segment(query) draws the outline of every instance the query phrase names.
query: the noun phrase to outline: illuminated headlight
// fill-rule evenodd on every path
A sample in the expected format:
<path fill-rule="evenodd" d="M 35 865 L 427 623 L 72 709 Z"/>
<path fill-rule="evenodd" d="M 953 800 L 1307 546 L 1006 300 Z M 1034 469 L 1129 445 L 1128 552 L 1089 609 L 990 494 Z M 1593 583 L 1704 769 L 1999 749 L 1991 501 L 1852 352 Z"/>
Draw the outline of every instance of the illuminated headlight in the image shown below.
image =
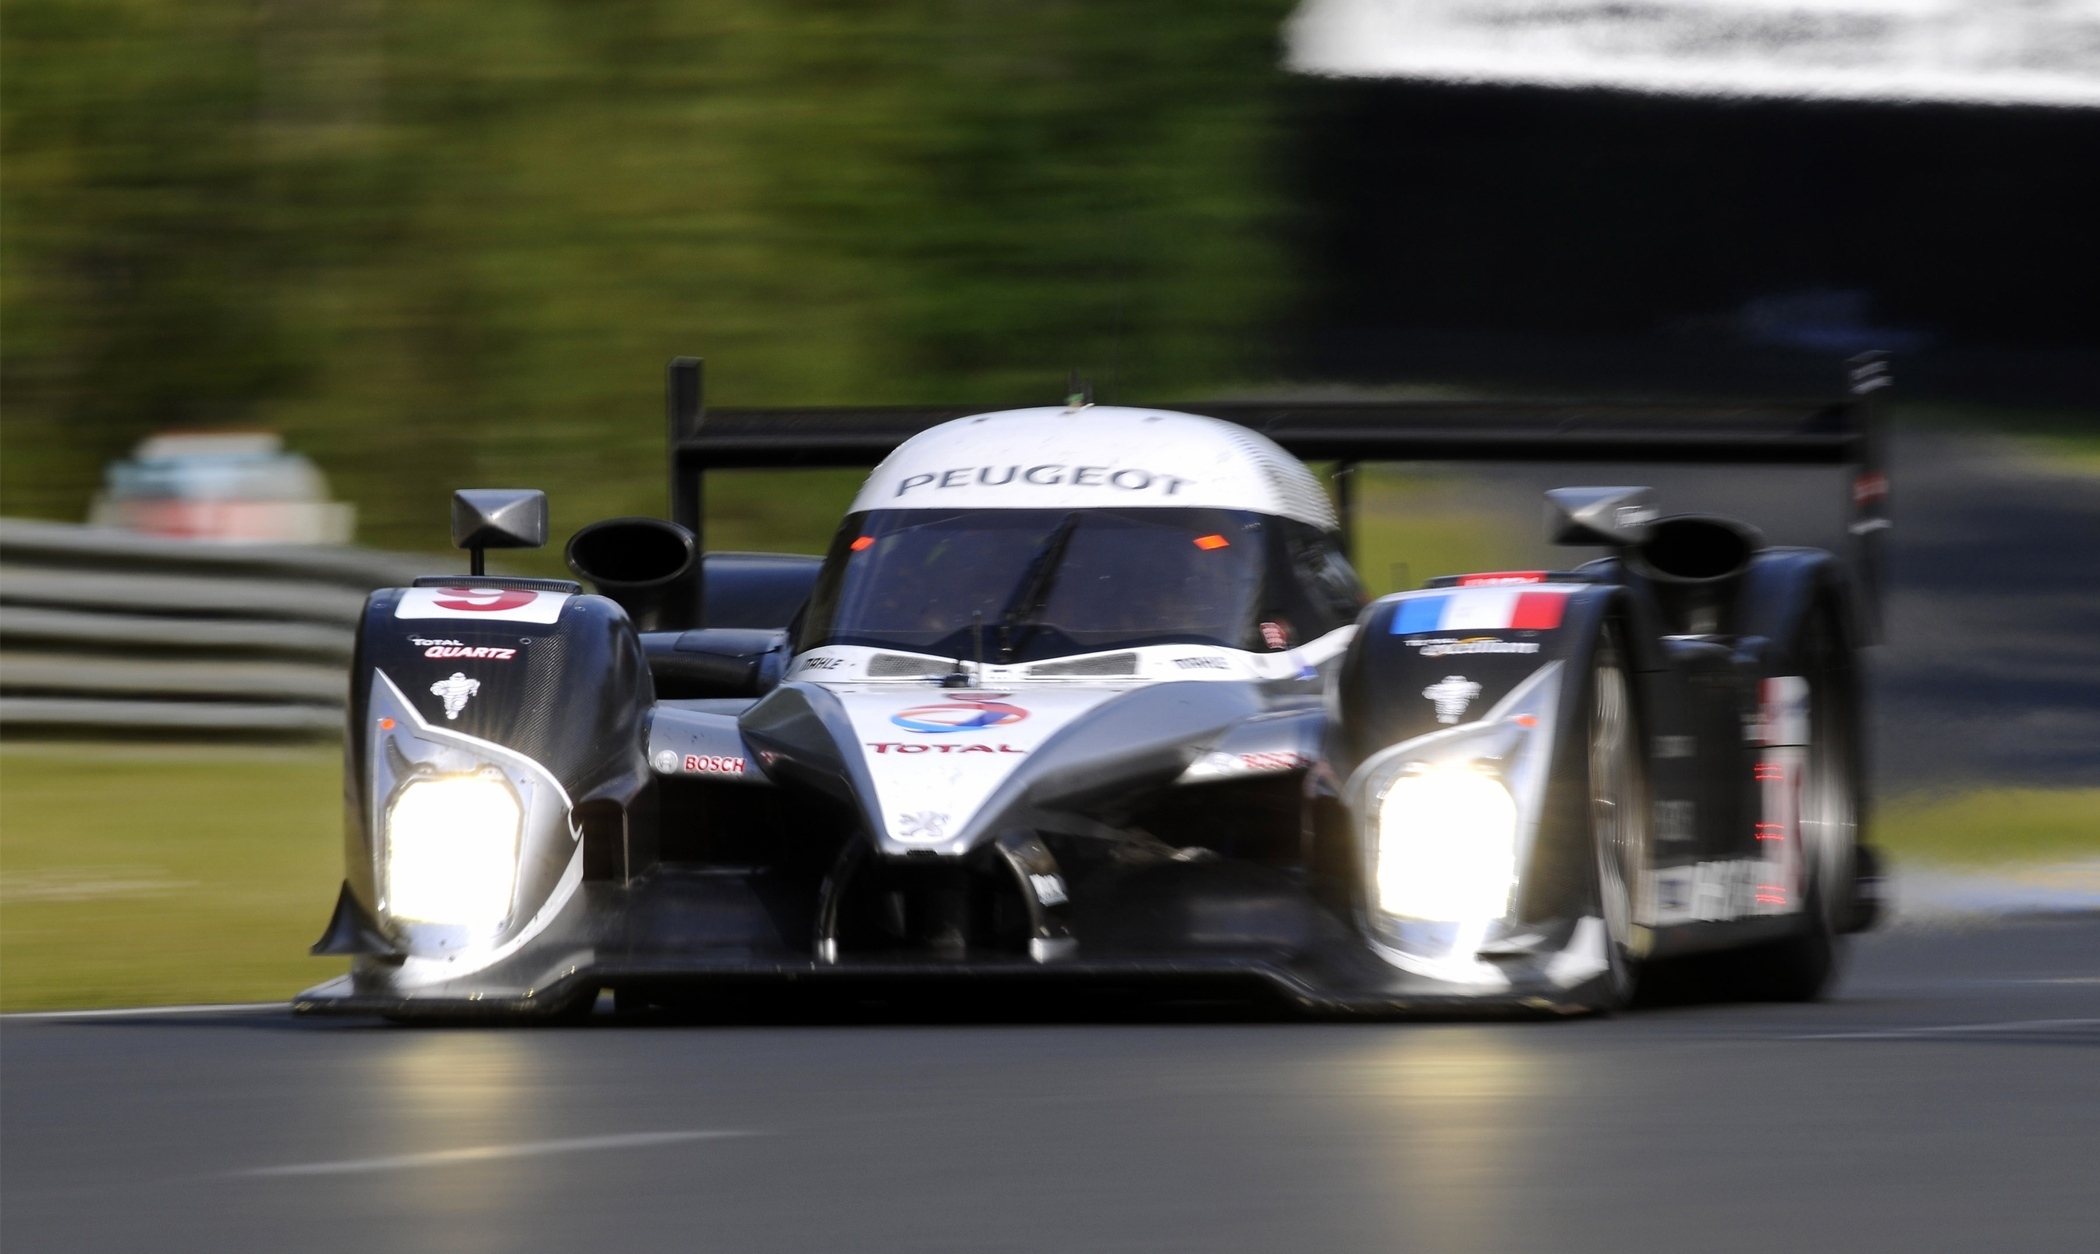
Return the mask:
<path fill-rule="evenodd" d="M 509 917 L 517 873 L 522 812 L 515 794 L 499 776 L 485 774 L 422 779 L 407 784 L 394 799 L 386 818 L 386 912 L 394 918 L 407 921 L 492 929 Z"/>
<path fill-rule="evenodd" d="M 1398 777 L 1378 800 L 1375 881 L 1380 910 L 1401 918 L 1438 922 L 1486 921 L 1504 917 L 1516 875 L 1517 809 L 1509 791 L 1496 778 L 1465 767 L 1441 766 Z"/>

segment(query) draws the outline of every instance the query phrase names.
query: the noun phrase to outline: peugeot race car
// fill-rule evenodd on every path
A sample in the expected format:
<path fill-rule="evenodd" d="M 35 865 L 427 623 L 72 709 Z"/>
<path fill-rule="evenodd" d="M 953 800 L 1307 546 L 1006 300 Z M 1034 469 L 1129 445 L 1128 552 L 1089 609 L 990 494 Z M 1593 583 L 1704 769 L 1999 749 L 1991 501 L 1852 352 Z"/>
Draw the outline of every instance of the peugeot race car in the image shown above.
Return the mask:
<path fill-rule="evenodd" d="M 317 953 L 350 955 L 351 971 L 296 998 L 298 1011 L 423 1016 L 562 1014 L 613 990 L 622 1006 L 692 1003 L 753 981 L 900 983 L 1245 981 L 1325 1013 L 1606 1010 L 1626 1002 L 1647 962 L 1728 950 L 1733 973 L 1771 995 L 1808 999 L 1827 986 L 1839 937 L 1872 921 L 1872 860 L 1856 838 L 1862 799 L 1857 653 L 1871 624 L 1871 549 L 1887 482 L 1872 465 L 1870 394 L 1824 406 L 1629 409 L 1424 406 L 1203 407 L 1204 413 L 1073 404 L 991 413 L 915 410 L 704 414 L 694 362 L 672 369 L 674 507 L 681 520 L 619 519 L 583 528 L 566 550 L 579 582 L 480 575 L 482 549 L 544 542 L 545 499 L 535 492 L 462 491 L 452 521 L 477 570 L 372 594 L 358 635 L 346 747 L 346 881 Z M 1575 486 L 1548 494 L 1553 539 L 1605 553 L 1564 570 L 1458 573 L 1367 603 L 1347 556 L 1346 517 L 1296 453 L 1338 459 L 1457 455 L 1821 463 L 1853 467 L 1854 555 L 1770 546 L 1747 524 L 1695 513 L 1661 515 L 1644 488 Z M 721 466 L 864 464 L 878 459 L 822 559 L 700 551 L 699 480 Z"/>

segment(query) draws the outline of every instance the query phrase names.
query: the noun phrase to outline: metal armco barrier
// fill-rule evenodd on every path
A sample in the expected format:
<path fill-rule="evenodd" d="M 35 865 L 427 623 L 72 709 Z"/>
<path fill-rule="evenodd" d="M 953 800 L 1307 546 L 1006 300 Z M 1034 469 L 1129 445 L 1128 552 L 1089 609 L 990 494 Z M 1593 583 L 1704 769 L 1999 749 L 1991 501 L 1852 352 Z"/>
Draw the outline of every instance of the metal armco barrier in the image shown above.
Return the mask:
<path fill-rule="evenodd" d="M 74 730 L 159 735 L 201 732 L 314 735 L 341 731 L 354 629 L 366 595 L 372 588 L 400 585 L 449 565 L 443 557 L 424 558 L 344 548 L 218 544 L 147 537 L 113 529 L 0 518 L 0 726 L 11 732 Z"/>

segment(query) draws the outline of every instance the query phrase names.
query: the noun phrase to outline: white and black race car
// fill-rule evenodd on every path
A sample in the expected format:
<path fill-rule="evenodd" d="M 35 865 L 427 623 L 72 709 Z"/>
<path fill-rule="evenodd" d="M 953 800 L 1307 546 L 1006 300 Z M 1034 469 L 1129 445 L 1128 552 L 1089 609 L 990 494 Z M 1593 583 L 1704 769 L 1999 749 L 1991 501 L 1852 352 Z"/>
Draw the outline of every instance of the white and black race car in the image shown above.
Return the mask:
<path fill-rule="evenodd" d="M 1872 861 L 1857 839 L 1862 802 L 1858 651 L 1871 624 L 1873 559 L 1888 493 L 1873 456 L 1873 364 L 1851 398 L 1824 404 L 1703 407 L 1432 405 L 1201 406 L 1194 412 L 1072 404 L 992 413 L 922 410 L 703 413 L 695 361 L 671 372 L 674 521 L 623 518 L 583 528 L 567 546 L 579 583 L 479 575 L 481 548 L 543 543 L 545 499 L 534 492 L 460 492 L 453 531 L 478 570 L 372 594 L 357 640 L 346 754 L 346 882 L 317 953 L 353 956 L 351 972 L 297 997 L 302 1013 L 559 1015 L 613 990 L 622 1006 L 691 1003 L 750 981 L 944 982 L 959 993 L 999 981 L 1252 982 L 1325 1012 L 1612 1009 L 1656 959 L 1727 950 L 1731 971 L 1773 996 L 1812 998 L 1828 985 L 1839 936 L 1872 922 Z M 1571 570 L 1457 574 L 1366 604 L 1346 554 L 1346 516 L 1299 457 L 1352 460 L 1430 457 L 1801 462 L 1851 466 L 1852 554 L 1768 546 L 1751 526 L 1698 513 L 1659 516 L 1644 488 L 1574 487 L 1548 494 L 1554 539 L 1610 553 Z M 824 559 L 700 552 L 700 489 L 710 467 L 874 464 Z"/>

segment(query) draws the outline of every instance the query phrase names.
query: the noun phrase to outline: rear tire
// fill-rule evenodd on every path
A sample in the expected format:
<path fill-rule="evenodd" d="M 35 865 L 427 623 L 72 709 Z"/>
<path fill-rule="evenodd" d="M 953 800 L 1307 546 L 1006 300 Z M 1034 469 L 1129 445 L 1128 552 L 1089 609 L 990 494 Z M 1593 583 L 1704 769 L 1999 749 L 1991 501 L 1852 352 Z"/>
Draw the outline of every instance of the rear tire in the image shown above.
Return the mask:
<path fill-rule="evenodd" d="M 1827 995 L 1841 966 L 1841 934 L 1852 929 L 1861 859 L 1858 844 L 1861 782 L 1858 770 L 1856 709 L 1851 682 L 1850 657 L 1833 608 L 1827 601 L 1812 614 L 1795 655 L 1809 684 L 1809 748 L 1800 795 L 1798 829 L 1802 847 L 1804 909 L 1800 930 L 1794 935 L 1730 955 L 1741 995 L 1757 1000 L 1812 1001 Z"/>

